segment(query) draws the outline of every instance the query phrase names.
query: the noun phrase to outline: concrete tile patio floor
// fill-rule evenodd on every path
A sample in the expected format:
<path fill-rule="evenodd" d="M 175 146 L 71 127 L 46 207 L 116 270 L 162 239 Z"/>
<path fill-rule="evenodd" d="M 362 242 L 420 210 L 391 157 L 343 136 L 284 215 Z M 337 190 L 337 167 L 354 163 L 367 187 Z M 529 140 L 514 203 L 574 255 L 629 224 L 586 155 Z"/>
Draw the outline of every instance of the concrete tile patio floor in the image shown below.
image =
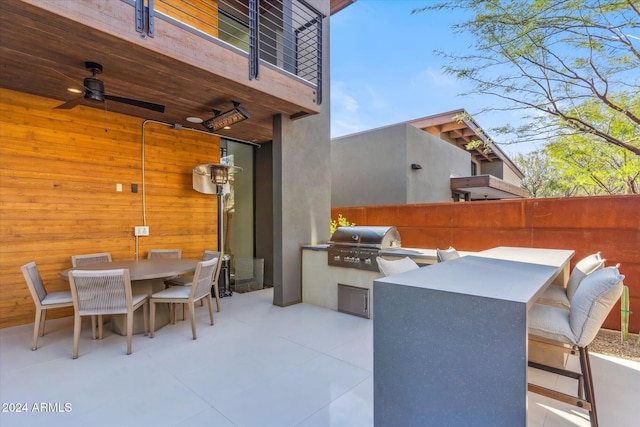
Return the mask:
<path fill-rule="evenodd" d="M 154 340 L 139 334 L 133 337 L 133 355 L 126 356 L 126 339 L 107 331 L 102 341 L 91 341 L 89 328 L 84 326 L 80 344 L 80 358 L 71 360 L 73 326 L 70 318 L 47 322 L 47 334 L 40 339 L 38 351 L 30 351 L 32 324 L 0 330 L 0 426 L 261 426 L 373 426 L 373 388 L 372 321 L 305 304 L 282 308 L 272 306 L 272 290 L 264 290 L 222 298 L 222 311 L 216 314 L 216 326 L 209 326 L 205 307 L 197 307 L 198 340 L 192 341 L 189 321 L 166 326 L 158 331 Z M 640 426 L 640 364 L 593 354 L 592 359 L 600 422 L 603 427 Z M 588 416 L 584 411 L 537 395 L 529 394 L 528 426 L 589 426 Z M 575 383 L 555 375 L 531 370 L 529 378 L 542 385 L 573 388 Z M 48 404 L 49 412 L 33 412 L 33 404 Z M 26 403 L 27 413 L 4 412 Z M 461 401 L 460 411 L 466 410 Z"/>

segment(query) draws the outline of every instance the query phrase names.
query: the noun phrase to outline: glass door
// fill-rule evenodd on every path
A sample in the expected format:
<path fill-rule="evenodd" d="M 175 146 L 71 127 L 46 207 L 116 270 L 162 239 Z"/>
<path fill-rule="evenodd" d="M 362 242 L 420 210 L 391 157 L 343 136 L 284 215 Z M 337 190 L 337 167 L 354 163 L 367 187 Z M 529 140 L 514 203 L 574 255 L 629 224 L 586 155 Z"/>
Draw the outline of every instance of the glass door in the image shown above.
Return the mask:
<path fill-rule="evenodd" d="M 231 284 L 234 291 L 239 292 L 262 289 L 263 281 L 260 270 L 260 260 L 254 259 L 255 249 L 255 224 L 254 217 L 255 213 L 254 182 L 254 146 L 224 139 L 221 142 L 221 162 L 242 168 L 242 170 L 235 173 L 230 176 L 228 189 L 225 189 L 223 208 L 223 231 L 224 253 L 230 256 L 230 266 Z"/>

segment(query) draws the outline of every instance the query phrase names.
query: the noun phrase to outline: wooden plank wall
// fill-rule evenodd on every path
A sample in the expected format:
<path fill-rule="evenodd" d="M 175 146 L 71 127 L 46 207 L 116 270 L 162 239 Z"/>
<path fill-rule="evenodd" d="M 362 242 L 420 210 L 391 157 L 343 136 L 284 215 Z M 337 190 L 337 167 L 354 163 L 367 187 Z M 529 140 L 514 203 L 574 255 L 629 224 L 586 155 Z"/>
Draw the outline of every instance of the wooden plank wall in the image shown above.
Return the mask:
<path fill-rule="evenodd" d="M 155 10 L 165 14 L 183 23 L 191 26 L 201 31 L 214 37 L 218 37 L 218 4 L 215 2 L 208 2 L 202 1 L 189 3 L 182 0 L 161 0 L 154 3 Z"/>
<path fill-rule="evenodd" d="M 393 225 L 398 227 L 404 247 L 427 248 L 447 248 L 451 245 L 459 250 L 478 251 L 498 246 L 510 246 L 571 249 L 576 251 L 571 267 L 582 258 L 594 252 L 601 251 L 607 266 L 621 263 L 620 272 L 626 276 L 625 283 L 630 289 L 631 311 L 637 313 L 630 316 L 630 330 L 637 333 L 640 329 L 640 197 L 636 195 L 623 196 L 490 201 L 484 202 L 354 207 L 332 208 L 332 219 L 337 220 L 339 214 L 358 225 Z M 620 330 L 620 310 L 613 309 L 603 327 Z"/>
<path fill-rule="evenodd" d="M 48 291 L 68 290 L 68 283 L 59 278 L 59 273 L 70 266 L 70 255 L 110 251 L 114 260 L 135 259 L 133 227 L 143 225 L 142 178 L 142 119 L 107 112 L 96 108 L 78 107 L 71 110 L 54 110 L 60 101 L 0 89 L 0 327 L 31 323 L 34 319 L 34 305 L 19 267 L 30 261 L 36 261 Z M 192 190 L 191 169 L 198 164 L 219 161 L 219 140 L 216 136 L 185 130 L 177 131 L 163 124 L 147 123 L 145 127 L 145 151 L 146 217 L 151 236 L 139 238 L 140 258 L 145 258 L 149 248 L 182 248 L 184 257 L 201 259 L 203 249 L 217 249 L 217 196 L 200 194 Z M 49 318 L 71 315 L 72 311 L 58 310 L 51 313 Z M 131 192 L 131 184 L 138 184 L 138 193 Z M 122 192 L 115 191 L 118 183 L 122 184 Z"/>

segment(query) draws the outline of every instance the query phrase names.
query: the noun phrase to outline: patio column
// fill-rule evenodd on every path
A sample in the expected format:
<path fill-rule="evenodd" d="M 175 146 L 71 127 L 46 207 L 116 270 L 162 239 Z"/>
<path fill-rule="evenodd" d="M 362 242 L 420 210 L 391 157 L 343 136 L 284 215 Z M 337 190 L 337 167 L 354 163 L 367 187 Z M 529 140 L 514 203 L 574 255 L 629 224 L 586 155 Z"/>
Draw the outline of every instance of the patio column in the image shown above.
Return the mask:
<path fill-rule="evenodd" d="M 273 121 L 273 141 L 271 146 L 273 222 L 272 233 L 272 259 L 274 294 L 273 304 L 280 306 L 288 306 L 302 301 L 301 276 L 301 244 L 314 244 L 328 240 L 329 236 L 330 210 L 330 148 L 329 117 L 328 113 L 309 117 L 294 121 L 282 115 L 275 115 Z"/>

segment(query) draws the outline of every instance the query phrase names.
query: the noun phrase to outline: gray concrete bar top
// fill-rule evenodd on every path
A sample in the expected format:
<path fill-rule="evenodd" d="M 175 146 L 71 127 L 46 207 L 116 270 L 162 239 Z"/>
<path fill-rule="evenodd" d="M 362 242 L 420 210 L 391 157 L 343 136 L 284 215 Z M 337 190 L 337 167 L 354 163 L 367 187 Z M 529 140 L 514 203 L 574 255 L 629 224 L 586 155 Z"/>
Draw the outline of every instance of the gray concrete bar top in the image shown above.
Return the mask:
<path fill-rule="evenodd" d="M 374 422 L 376 426 L 526 426 L 527 366 L 527 310 L 536 298 L 556 277 L 573 255 L 573 251 L 565 251 L 562 255 L 549 251 L 550 257 L 561 255 L 548 265 L 471 255 L 396 275 L 377 279 L 374 283 Z M 537 251 L 544 263 L 544 248 Z M 521 248 L 510 248 L 517 252 Z"/>

